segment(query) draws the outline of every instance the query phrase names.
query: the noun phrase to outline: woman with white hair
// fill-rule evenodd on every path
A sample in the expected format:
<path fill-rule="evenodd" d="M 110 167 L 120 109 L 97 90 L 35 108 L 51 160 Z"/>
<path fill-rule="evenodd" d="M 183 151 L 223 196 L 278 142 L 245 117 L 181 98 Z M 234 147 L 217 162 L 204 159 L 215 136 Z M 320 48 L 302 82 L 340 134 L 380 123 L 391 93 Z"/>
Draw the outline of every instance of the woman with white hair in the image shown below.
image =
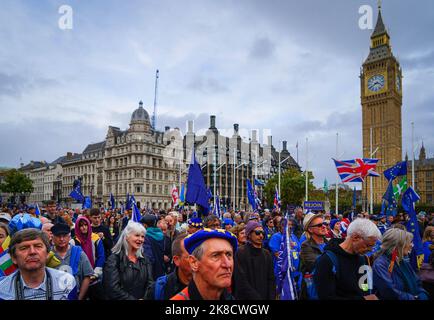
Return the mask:
<path fill-rule="evenodd" d="M 146 291 L 152 282 L 152 268 L 148 259 L 143 255 L 142 246 L 144 242 L 146 231 L 144 227 L 139 223 L 129 221 L 127 225 L 121 234 L 118 241 L 112 250 L 112 253 L 108 259 L 104 268 L 103 280 L 105 289 L 109 300 L 137 300 L 145 298 Z"/>
<path fill-rule="evenodd" d="M 397 228 L 391 228 L 384 233 L 381 248 L 373 265 L 373 284 L 377 292 L 377 296 L 381 299 L 392 300 L 428 300 L 428 293 L 422 288 L 421 282 L 409 262 L 409 255 L 413 246 L 413 234 L 404 230 Z"/>

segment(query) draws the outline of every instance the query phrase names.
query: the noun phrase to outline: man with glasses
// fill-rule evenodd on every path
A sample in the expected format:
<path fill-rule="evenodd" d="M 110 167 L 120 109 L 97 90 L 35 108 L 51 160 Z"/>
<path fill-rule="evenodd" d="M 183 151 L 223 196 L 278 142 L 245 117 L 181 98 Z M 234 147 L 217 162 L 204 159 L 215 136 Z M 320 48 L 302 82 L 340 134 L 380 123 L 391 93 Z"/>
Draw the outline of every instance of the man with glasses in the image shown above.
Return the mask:
<path fill-rule="evenodd" d="M 92 208 L 90 211 L 90 219 L 92 226 L 92 232 L 98 235 L 102 241 L 103 242 L 104 250 L 105 255 L 106 259 L 110 256 L 112 247 L 113 247 L 113 239 L 109 229 L 104 225 L 102 223 L 101 214 L 98 208 Z"/>
<path fill-rule="evenodd" d="M 247 243 L 236 251 L 235 259 L 234 278 L 233 287 L 235 298 L 242 300 L 274 300 L 276 291 L 272 257 L 270 252 L 262 247 L 265 234 L 263 227 L 258 221 L 249 221 L 246 226 L 245 230 L 247 238 Z"/>
<path fill-rule="evenodd" d="M 316 269 L 313 279 L 315 284 L 319 299 L 348 300 L 378 300 L 376 296 L 371 293 L 372 287 L 372 270 L 370 266 L 369 261 L 364 255 L 371 251 L 378 240 L 382 238 L 381 232 L 373 222 L 368 219 L 355 219 L 349 226 L 346 239 L 332 239 L 325 248 L 326 253 L 319 258 L 315 267 Z"/>

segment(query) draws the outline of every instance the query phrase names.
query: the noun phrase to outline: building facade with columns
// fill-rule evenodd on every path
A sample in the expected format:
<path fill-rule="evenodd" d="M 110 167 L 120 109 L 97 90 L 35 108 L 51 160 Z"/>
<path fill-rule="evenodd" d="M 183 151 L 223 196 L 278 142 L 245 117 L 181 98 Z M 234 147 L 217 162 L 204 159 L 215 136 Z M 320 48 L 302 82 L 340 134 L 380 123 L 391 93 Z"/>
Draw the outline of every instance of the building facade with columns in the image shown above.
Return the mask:
<path fill-rule="evenodd" d="M 419 203 L 427 205 L 434 206 L 434 190 L 433 186 L 434 178 L 434 158 L 427 158 L 425 148 L 422 143 L 420 151 L 418 160 L 415 160 L 414 165 L 414 170 L 415 174 L 414 181 L 414 188 L 420 197 Z M 411 185 L 413 180 L 412 171 L 412 162 L 411 160 L 407 162 L 407 181 L 408 185 Z M 408 160 L 407 156 L 405 160 Z"/>

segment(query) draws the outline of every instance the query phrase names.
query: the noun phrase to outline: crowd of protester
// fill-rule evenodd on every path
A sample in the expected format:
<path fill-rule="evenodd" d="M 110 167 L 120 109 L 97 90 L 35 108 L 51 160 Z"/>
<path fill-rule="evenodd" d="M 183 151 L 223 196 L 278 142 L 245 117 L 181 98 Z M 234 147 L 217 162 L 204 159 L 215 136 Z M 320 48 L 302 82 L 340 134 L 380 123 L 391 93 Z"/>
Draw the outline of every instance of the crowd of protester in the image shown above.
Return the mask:
<path fill-rule="evenodd" d="M 38 215 L 34 206 L 2 208 L 0 215 L 0 265 L 0 299 L 28 299 L 32 300 L 55 299 L 104 300 L 165 300 L 212 299 L 273 300 L 283 298 L 278 288 L 283 266 L 279 264 L 283 240 L 289 245 L 291 282 L 294 288 L 294 299 L 373 300 L 427 300 L 434 297 L 434 244 L 434 213 L 418 213 L 418 227 L 423 242 L 424 260 L 419 270 L 415 270 L 408 260 L 413 244 L 413 234 L 406 230 L 407 215 L 402 213 L 390 217 L 349 212 L 337 215 L 323 212 L 305 212 L 299 207 L 292 213 L 266 209 L 260 212 L 228 211 L 218 216 L 211 214 L 200 218 L 193 210 L 142 211 L 140 221 L 133 221 L 131 210 L 83 209 L 60 208 L 51 200 Z"/>

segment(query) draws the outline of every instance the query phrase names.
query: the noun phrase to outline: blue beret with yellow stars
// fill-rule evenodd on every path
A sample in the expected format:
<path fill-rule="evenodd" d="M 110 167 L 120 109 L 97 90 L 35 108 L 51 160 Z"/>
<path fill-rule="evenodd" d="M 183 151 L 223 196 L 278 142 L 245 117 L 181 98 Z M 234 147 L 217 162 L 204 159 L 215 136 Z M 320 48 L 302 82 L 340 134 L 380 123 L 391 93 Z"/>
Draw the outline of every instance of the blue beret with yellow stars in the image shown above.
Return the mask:
<path fill-rule="evenodd" d="M 203 223 L 201 218 L 192 218 L 188 220 L 188 224 L 193 227 L 197 228 L 201 228 L 203 227 Z"/>
<path fill-rule="evenodd" d="M 188 236 L 184 239 L 184 244 L 185 248 L 190 255 L 193 251 L 205 241 L 209 239 L 216 238 L 223 239 L 229 241 L 233 248 L 234 252 L 237 250 L 237 240 L 236 236 L 232 233 L 226 230 L 222 229 L 214 229 L 205 228 L 195 233 Z"/>

